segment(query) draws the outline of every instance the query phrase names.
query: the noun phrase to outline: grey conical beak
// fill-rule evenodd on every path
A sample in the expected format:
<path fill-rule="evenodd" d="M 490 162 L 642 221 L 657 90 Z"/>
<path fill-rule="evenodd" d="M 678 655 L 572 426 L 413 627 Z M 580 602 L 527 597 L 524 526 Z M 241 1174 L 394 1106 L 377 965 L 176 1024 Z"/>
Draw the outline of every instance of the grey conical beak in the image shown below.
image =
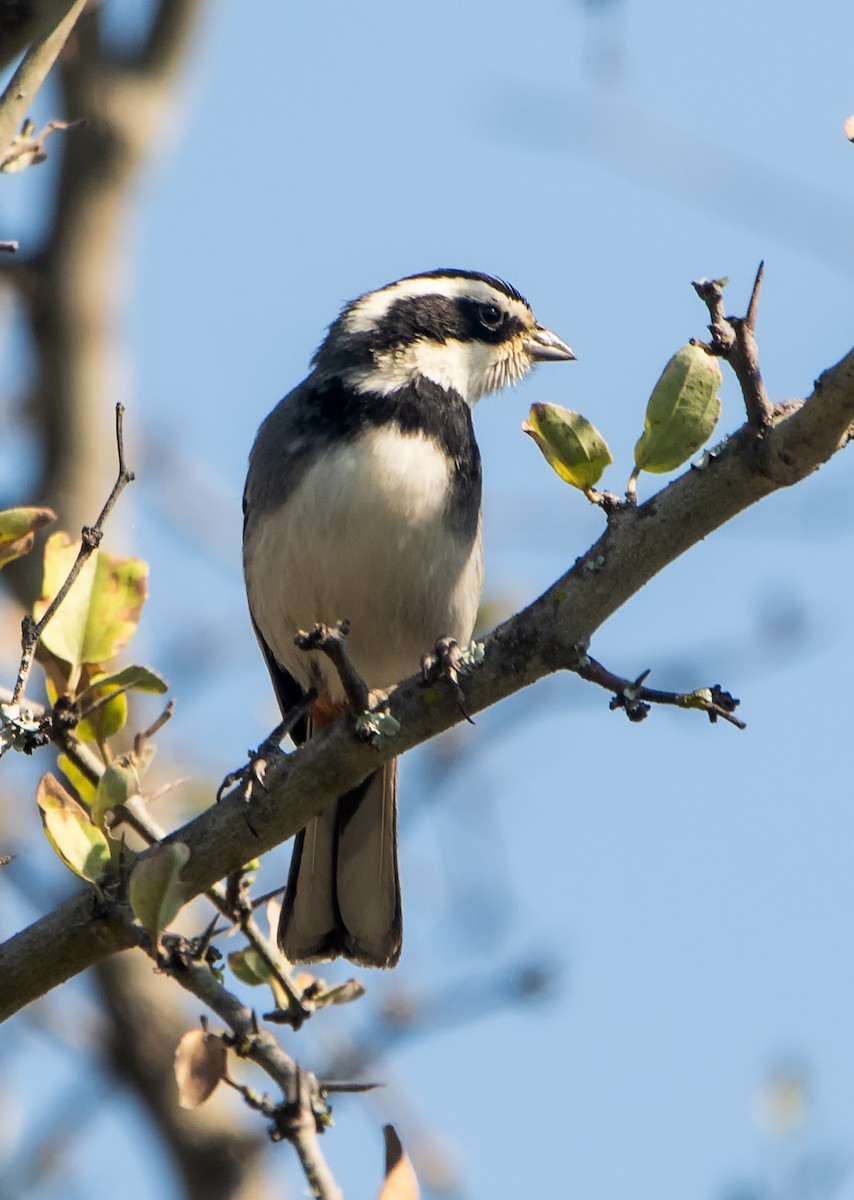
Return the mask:
<path fill-rule="evenodd" d="M 562 361 L 575 360 L 576 356 L 572 350 L 558 335 L 543 327 L 537 326 L 533 332 L 529 334 L 524 343 L 524 349 L 535 362 L 542 361 Z"/>

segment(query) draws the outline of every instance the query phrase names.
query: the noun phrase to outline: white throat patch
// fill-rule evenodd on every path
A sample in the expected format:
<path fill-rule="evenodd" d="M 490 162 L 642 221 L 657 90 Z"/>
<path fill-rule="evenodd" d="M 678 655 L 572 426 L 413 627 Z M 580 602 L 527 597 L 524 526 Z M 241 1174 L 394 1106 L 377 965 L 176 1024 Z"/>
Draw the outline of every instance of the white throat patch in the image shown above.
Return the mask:
<path fill-rule="evenodd" d="M 346 374 L 347 383 L 363 394 L 369 392 L 386 395 L 410 384 L 418 377 L 426 378 L 445 390 L 453 390 L 472 406 L 485 395 L 520 380 L 532 366 L 530 359 L 521 349 L 509 344 L 494 345 L 481 342 L 463 342 L 454 340 L 438 343 L 428 339 L 421 339 L 410 345 L 376 356 L 373 365 L 356 369 Z"/>

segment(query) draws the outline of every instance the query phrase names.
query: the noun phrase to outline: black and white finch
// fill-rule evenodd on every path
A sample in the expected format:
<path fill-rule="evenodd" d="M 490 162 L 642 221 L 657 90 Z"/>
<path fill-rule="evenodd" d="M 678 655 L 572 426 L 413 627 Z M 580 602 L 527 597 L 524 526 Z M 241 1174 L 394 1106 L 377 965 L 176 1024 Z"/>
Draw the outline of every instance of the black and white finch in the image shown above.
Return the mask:
<path fill-rule="evenodd" d="M 537 362 L 573 359 L 573 352 L 559 337 L 538 324 L 527 301 L 508 283 L 477 272 L 444 269 L 402 279 L 347 304 L 314 356 L 311 374 L 281 401 L 262 424 L 252 450 L 244 498 L 244 572 L 251 618 L 283 713 L 312 688 L 318 693 L 309 717 L 294 729 L 298 743 L 335 718 L 344 708 L 344 691 L 327 658 L 295 648 L 294 635 L 318 622 L 350 621 L 348 648 L 354 666 L 371 688 L 387 688 L 416 670 L 422 653 L 446 635 L 465 645 L 471 640 L 482 587 L 481 468 L 470 408 L 484 395 L 521 379 Z M 400 957 L 402 932 L 396 825 L 396 762 L 391 761 L 342 798 L 297 836 L 281 917 L 278 940 L 290 961 L 314 961 L 343 956 L 365 966 L 392 967 Z"/>

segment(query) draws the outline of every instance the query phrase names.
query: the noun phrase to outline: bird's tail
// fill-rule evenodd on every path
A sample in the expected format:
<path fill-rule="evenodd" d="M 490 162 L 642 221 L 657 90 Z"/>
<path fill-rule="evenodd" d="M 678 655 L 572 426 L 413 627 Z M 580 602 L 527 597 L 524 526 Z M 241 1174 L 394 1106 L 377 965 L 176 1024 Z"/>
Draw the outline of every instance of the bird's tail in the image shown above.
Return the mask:
<path fill-rule="evenodd" d="M 400 957 L 402 938 L 401 905 L 397 845 L 397 762 L 393 759 L 339 800 L 297 836 L 278 931 L 279 943 L 288 960 L 295 962 L 321 961 L 343 956 L 362 966 L 393 967 Z"/>

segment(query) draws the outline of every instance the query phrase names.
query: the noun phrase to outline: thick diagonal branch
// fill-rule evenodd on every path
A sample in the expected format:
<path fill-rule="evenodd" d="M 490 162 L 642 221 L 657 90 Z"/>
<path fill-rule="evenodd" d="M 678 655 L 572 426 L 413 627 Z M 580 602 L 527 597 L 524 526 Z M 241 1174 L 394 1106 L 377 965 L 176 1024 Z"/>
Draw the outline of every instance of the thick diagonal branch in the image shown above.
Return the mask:
<path fill-rule="evenodd" d="M 778 410 L 759 445 L 750 425 L 733 435 L 704 469 L 689 470 L 639 508 L 614 513 L 603 536 L 542 596 L 484 638 L 484 662 L 466 677 L 466 708 L 476 713 L 554 671 L 575 667 L 579 645 L 664 567 L 744 509 L 778 489 L 801 481 L 848 442 L 854 430 L 854 350 L 820 377 L 809 399 Z M 451 691 L 436 690 L 428 702 L 419 673 L 391 690 L 389 712 L 401 723 L 398 735 L 370 745 L 354 737 L 350 721 L 336 721 L 292 755 L 272 762 L 266 778 L 267 796 L 252 807 L 257 839 L 246 826 L 242 796 L 230 795 L 171 836 L 189 846 L 192 855 L 182 874 L 191 895 L 199 893 L 250 859 L 295 834 L 334 799 L 358 784 L 384 762 L 463 720 Z M 91 892 L 83 892 L 0 947 L 0 1020 L 105 955 L 127 947 L 131 941 L 120 925 L 93 916 Z"/>

